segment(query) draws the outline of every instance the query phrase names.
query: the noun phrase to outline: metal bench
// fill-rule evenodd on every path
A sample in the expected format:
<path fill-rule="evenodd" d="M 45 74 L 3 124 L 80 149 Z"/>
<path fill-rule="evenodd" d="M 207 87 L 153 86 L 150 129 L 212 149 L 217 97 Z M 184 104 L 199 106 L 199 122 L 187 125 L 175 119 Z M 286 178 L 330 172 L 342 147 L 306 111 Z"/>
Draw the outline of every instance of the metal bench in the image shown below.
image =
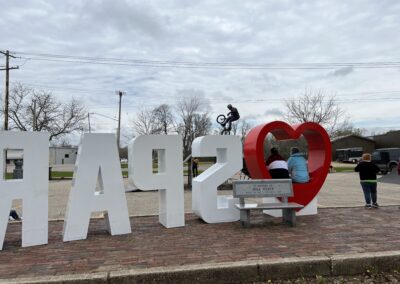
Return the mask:
<path fill-rule="evenodd" d="M 241 204 L 235 204 L 236 208 L 240 211 L 240 218 L 241 224 L 245 227 L 250 227 L 250 210 L 271 210 L 282 209 L 282 214 L 283 222 L 292 226 L 296 226 L 296 217 L 295 210 L 304 208 L 304 206 L 296 203 L 288 203 L 288 197 L 293 196 L 292 179 L 273 179 L 269 180 L 241 180 L 233 182 L 233 197 L 239 198 Z M 245 198 L 263 198 L 265 197 L 271 197 L 282 198 L 282 203 L 245 203 Z"/>

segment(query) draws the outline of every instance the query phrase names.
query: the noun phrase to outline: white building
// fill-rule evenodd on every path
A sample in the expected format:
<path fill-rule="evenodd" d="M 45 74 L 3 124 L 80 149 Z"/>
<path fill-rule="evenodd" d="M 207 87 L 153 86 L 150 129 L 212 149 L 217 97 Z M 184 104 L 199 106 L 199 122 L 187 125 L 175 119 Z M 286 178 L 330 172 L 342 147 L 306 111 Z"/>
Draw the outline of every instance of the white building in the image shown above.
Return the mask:
<path fill-rule="evenodd" d="M 75 164 L 78 152 L 78 148 L 76 147 L 50 147 L 49 150 L 49 164 L 52 165 L 73 164 Z"/>
<path fill-rule="evenodd" d="M 23 159 L 23 150 L 9 149 L 10 150 L 6 150 L 6 159 L 7 163 L 11 160 L 16 160 Z"/>
<path fill-rule="evenodd" d="M 78 151 L 78 147 L 49 147 L 49 164 L 51 165 L 74 164 L 76 160 Z M 7 158 L 7 163 L 14 160 L 19 159 L 23 159 L 23 150 L 15 149 L 10 149 L 6 151 Z"/>

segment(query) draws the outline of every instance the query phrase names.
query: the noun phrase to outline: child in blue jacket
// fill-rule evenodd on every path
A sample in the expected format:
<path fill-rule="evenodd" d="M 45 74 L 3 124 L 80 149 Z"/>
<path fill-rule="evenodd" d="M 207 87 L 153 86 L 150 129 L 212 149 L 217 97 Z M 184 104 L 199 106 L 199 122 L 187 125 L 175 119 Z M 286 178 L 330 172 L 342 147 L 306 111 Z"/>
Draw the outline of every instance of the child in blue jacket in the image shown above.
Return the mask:
<path fill-rule="evenodd" d="M 306 159 L 304 157 L 303 153 L 300 153 L 298 148 L 294 146 L 291 150 L 291 155 L 289 159 L 288 160 L 288 169 L 293 182 L 298 183 L 305 183 L 309 182 L 310 178 L 309 177 L 309 173 Z"/>

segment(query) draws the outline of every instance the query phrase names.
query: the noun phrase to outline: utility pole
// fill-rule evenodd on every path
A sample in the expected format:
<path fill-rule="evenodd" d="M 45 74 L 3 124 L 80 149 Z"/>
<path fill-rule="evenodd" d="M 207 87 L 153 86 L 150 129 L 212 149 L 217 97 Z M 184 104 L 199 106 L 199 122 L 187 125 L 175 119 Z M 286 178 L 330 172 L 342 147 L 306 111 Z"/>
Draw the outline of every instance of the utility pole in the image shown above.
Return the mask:
<path fill-rule="evenodd" d="M 117 95 L 119 95 L 119 114 L 118 123 L 117 136 L 117 140 L 118 150 L 120 147 L 120 132 L 121 116 L 121 105 L 122 97 L 125 93 L 121 91 L 117 91 Z"/>
<path fill-rule="evenodd" d="M 7 52 L 1 51 L 0 52 L 1 54 L 5 55 L 6 59 L 6 63 L 5 67 L 0 69 L 0 70 L 4 70 L 6 71 L 5 84 L 5 98 L 4 117 L 4 130 L 8 130 L 8 116 L 9 96 L 9 70 L 15 69 L 19 69 L 19 67 L 18 66 L 14 67 L 9 67 L 9 57 L 16 58 L 15 56 L 11 55 L 10 54 L 9 50 L 5 51 Z"/>
<path fill-rule="evenodd" d="M 91 129 L 90 118 L 90 113 L 88 113 L 88 123 L 89 129 L 89 133 L 91 133 Z"/>
<path fill-rule="evenodd" d="M 34 99 L 33 102 L 33 131 L 36 131 L 36 99 Z"/>

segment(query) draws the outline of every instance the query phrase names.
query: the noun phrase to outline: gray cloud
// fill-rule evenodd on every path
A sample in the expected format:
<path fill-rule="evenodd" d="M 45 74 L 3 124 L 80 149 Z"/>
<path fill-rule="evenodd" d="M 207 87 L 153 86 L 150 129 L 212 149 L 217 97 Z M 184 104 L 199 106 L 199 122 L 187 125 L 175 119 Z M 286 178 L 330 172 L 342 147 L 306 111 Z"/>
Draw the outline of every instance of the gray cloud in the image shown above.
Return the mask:
<path fill-rule="evenodd" d="M 259 121 L 260 117 L 256 115 L 246 115 L 241 117 L 242 120 L 247 120 L 245 121 L 253 123 Z"/>
<path fill-rule="evenodd" d="M 206 112 L 208 112 L 211 108 L 209 99 L 205 96 L 205 94 L 203 90 L 195 89 L 184 89 L 180 90 L 177 90 L 176 95 L 176 100 L 171 103 L 174 103 L 179 100 L 185 99 L 186 98 L 195 97 L 200 100 L 201 104 L 200 103 L 199 111 Z"/>
<path fill-rule="evenodd" d="M 322 1 L 249 1 L 209 0 L 192 2 L 180 0 L 143 2 L 138 0 L 112 2 L 103 0 L 89 1 L 28 1 L 22 5 L 17 1 L 0 0 L 0 49 L 29 52 L 129 59 L 171 61 L 253 63 L 353 62 L 394 61 L 398 58 L 400 15 L 400 2 L 386 0 Z M 112 115 L 116 112 L 117 98 L 114 91 L 121 89 L 127 92 L 123 106 L 125 112 L 134 113 L 142 106 L 153 106 L 159 103 L 174 103 L 177 95 L 184 90 L 195 90 L 208 104 L 212 117 L 226 110 L 226 104 L 231 103 L 238 107 L 242 117 L 248 117 L 256 121 L 282 116 L 283 103 L 285 99 L 298 96 L 307 87 L 325 90 L 329 93 L 347 94 L 400 89 L 398 69 L 354 69 L 350 67 L 334 70 L 273 70 L 166 68 L 131 66 L 96 65 L 30 60 L 18 70 L 11 72 L 11 80 L 50 88 L 60 99 L 78 95 L 87 103 L 90 110 Z M 367 101 L 363 95 L 347 95 L 341 99 L 357 101 L 357 108 L 350 107 L 348 103 L 342 103 L 353 120 L 364 120 L 368 108 L 368 117 L 374 119 L 384 116 L 389 109 L 398 110 L 400 104 L 393 94 L 380 93 L 371 98 L 390 98 L 379 102 L 379 107 L 370 107 L 378 103 L 373 100 Z M 13 59 L 12 64 L 23 64 L 25 60 Z M 396 123 L 384 120 L 381 124 L 392 125 Z"/>
<path fill-rule="evenodd" d="M 343 67 L 345 68 L 338 69 L 331 73 L 331 76 L 336 76 L 340 77 L 342 76 L 346 76 L 351 73 L 355 71 L 354 70 L 353 67 Z"/>
<path fill-rule="evenodd" d="M 273 109 L 268 109 L 265 113 L 266 116 L 275 116 L 279 117 L 284 115 L 284 111 L 283 113 L 282 109 L 278 108 L 271 108 Z"/>
<path fill-rule="evenodd" d="M 88 18 L 87 21 L 103 29 L 105 28 L 112 32 L 117 33 L 129 34 L 133 35 L 134 31 L 139 32 L 143 35 L 148 35 L 154 37 L 161 37 L 165 32 L 163 28 L 165 24 L 159 16 L 155 13 L 156 9 L 150 5 L 148 5 L 141 1 L 118 1 L 118 3 L 104 0 L 98 0 L 96 1 L 85 1 L 78 11 L 83 18 Z"/>

